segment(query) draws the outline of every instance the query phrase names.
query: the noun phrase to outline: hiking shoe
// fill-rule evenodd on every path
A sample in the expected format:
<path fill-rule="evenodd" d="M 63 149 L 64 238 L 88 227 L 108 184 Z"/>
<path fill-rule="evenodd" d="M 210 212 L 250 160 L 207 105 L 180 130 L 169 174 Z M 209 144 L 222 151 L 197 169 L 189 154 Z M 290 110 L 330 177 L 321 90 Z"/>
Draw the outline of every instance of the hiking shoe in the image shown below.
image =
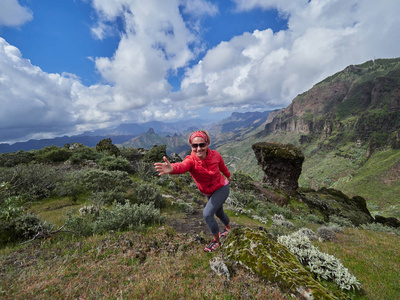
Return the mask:
<path fill-rule="evenodd" d="M 212 252 L 218 249 L 218 248 L 221 244 L 221 243 L 216 241 L 213 239 L 211 243 L 207 246 L 204 249 L 205 252 Z"/>
<path fill-rule="evenodd" d="M 223 237 L 225 237 L 228 233 L 230 231 L 225 228 L 223 231 L 219 232 L 219 236 L 220 238 Z"/>

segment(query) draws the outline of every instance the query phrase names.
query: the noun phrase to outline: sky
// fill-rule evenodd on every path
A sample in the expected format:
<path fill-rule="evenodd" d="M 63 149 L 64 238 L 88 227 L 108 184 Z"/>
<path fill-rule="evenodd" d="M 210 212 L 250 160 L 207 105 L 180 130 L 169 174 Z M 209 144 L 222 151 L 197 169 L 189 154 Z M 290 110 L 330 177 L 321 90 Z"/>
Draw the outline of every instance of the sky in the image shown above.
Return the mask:
<path fill-rule="evenodd" d="M 209 121 L 227 117 L 233 112 L 266 111 L 288 106 L 297 95 L 306 91 L 318 82 L 350 65 L 359 64 L 372 59 L 400 57 L 400 1 L 392 0 L 146 0 L 0 0 L 0 143 L 4 143 L 79 134 L 85 131 L 117 126 L 123 123 L 138 123 L 150 121 L 170 122 L 185 119 L 193 119 L 194 127 L 198 118 Z"/>

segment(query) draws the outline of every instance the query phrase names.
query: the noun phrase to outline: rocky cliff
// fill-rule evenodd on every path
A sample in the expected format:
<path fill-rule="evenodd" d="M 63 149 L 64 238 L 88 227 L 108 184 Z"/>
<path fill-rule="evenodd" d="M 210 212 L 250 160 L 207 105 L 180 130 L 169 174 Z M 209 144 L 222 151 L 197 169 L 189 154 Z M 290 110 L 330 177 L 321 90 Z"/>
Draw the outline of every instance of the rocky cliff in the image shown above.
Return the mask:
<path fill-rule="evenodd" d="M 289 106 L 279 111 L 272 121 L 266 125 L 262 135 L 266 135 L 278 132 L 291 132 L 298 133 L 300 137 L 300 143 L 308 143 L 315 140 L 324 141 L 320 143 L 320 147 L 352 142 L 361 144 L 372 143 L 376 147 L 389 145 L 396 148 L 400 147 L 398 131 L 400 127 L 400 59 L 380 59 L 355 66 L 351 66 L 319 83 L 307 92 L 297 96 Z"/>

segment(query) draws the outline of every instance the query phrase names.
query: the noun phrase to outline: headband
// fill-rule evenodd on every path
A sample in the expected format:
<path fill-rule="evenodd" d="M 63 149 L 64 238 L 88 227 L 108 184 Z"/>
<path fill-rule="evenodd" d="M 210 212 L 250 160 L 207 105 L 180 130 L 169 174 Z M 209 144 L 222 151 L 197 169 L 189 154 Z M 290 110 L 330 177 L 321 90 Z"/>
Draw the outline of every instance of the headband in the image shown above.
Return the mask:
<path fill-rule="evenodd" d="M 204 139 L 207 144 L 208 142 L 207 136 L 204 132 L 200 131 L 196 131 L 192 133 L 189 138 L 189 144 L 191 144 L 193 139 L 196 137 L 200 137 Z"/>

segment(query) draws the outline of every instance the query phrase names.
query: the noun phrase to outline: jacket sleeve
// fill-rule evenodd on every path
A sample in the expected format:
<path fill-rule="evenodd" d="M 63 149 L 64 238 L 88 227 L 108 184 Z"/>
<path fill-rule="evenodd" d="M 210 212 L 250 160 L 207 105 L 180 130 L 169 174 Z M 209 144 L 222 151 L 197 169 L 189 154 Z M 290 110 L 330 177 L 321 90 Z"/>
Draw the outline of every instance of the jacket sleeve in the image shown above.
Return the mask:
<path fill-rule="evenodd" d="M 219 168 L 222 173 L 223 173 L 226 178 L 230 178 L 231 176 L 231 174 L 228 169 L 224 162 L 224 161 L 221 155 L 219 153 L 220 157 Z"/>
<path fill-rule="evenodd" d="M 189 155 L 184 160 L 183 162 L 176 163 L 172 163 L 173 171 L 171 174 L 182 174 L 188 171 L 192 168 L 193 162 Z"/>

